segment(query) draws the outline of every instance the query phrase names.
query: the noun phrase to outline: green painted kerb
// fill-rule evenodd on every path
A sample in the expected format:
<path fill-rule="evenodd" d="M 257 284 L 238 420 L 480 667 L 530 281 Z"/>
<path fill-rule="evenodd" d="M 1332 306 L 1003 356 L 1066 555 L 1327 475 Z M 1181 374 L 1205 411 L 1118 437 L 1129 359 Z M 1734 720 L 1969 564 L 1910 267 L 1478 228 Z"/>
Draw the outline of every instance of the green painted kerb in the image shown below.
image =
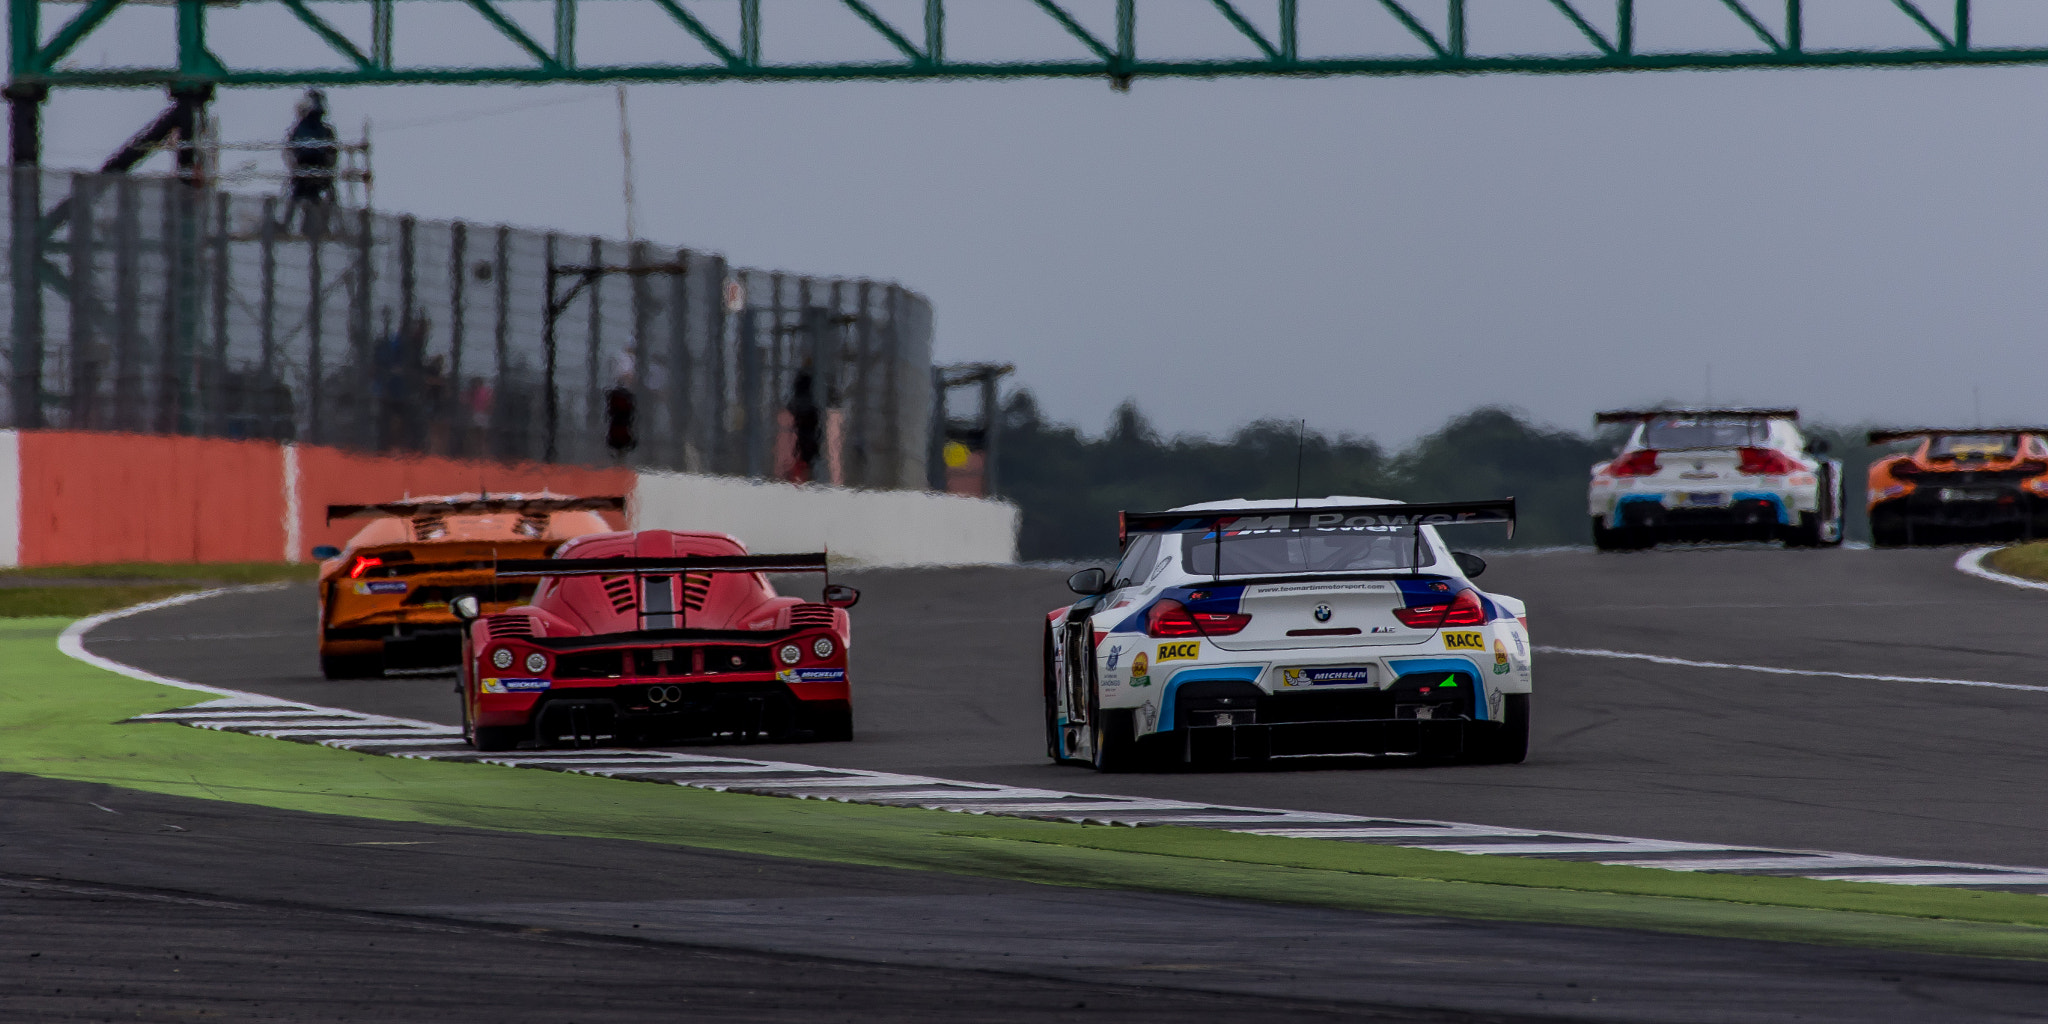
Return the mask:
<path fill-rule="evenodd" d="M 1370 911 L 1602 926 L 1930 952 L 2048 960 L 2048 899 L 2027 895 L 1695 874 L 1182 829 L 1098 827 L 734 794 L 533 770 L 395 759 L 163 723 L 118 724 L 130 716 L 193 703 L 192 692 L 127 679 L 65 658 L 53 646 L 64 619 L 0 620 L 0 771 L 101 783 L 145 791 L 391 821 L 628 840 L 1068 885 L 1238 898 Z"/>

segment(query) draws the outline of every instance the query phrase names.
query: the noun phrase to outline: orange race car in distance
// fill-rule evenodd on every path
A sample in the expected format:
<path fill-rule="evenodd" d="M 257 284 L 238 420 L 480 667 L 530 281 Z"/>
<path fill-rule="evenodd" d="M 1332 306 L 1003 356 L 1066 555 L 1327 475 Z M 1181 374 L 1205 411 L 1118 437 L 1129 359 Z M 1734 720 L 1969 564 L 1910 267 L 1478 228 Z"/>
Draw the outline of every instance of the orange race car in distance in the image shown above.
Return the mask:
<path fill-rule="evenodd" d="M 568 539 L 615 530 L 599 513 L 625 511 L 625 497 L 573 497 L 543 493 L 428 497 L 377 504 L 328 506 L 327 521 L 357 518 L 371 519 L 343 548 L 320 546 L 312 554 L 323 561 L 319 582 L 320 662 L 328 679 L 376 677 L 388 669 L 452 667 L 460 660 L 462 623 L 450 609 L 451 599 L 473 594 L 486 613 L 502 611 L 531 599 L 534 581 L 500 581 L 494 571 L 499 560 L 547 558 Z"/>
<path fill-rule="evenodd" d="M 1867 439 L 1873 445 L 1913 441 L 1913 448 L 1877 459 L 1869 468 L 1867 499 L 1873 543 L 1882 547 L 2041 537 L 2048 537 L 2048 427 L 1987 427 L 1960 429 L 1921 428 L 1871 431 Z"/>

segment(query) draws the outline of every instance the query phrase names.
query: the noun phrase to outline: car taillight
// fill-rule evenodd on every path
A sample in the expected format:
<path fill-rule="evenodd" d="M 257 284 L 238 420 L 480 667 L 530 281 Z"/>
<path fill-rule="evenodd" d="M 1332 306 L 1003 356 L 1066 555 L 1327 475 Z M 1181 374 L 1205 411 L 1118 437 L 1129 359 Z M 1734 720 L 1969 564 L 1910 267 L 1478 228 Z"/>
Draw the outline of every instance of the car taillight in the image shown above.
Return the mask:
<path fill-rule="evenodd" d="M 1890 474 L 1894 477 L 1900 479 L 1910 479 L 1919 475 L 1921 471 L 1917 465 L 1909 460 L 1902 460 L 1887 467 Z"/>
<path fill-rule="evenodd" d="M 1147 613 L 1147 635 L 1157 638 L 1174 638 L 1200 636 L 1223 636 L 1236 634 L 1244 629 L 1252 619 L 1252 615 L 1233 613 L 1192 613 L 1179 602 L 1168 599 L 1157 602 Z"/>
<path fill-rule="evenodd" d="M 1654 475 L 1659 469 L 1658 450 L 1643 449 L 1619 457 L 1609 463 L 1605 471 L 1610 477 L 1632 477 Z"/>
<path fill-rule="evenodd" d="M 1779 476 L 1800 472 L 1804 468 L 1797 461 L 1777 450 L 1765 448 L 1744 447 L 1739 449 L 1740 457 L 1739 472 L 1744 475 L 1767 476 Z"/>
<path fill-rule="evenodd" d="M 1394 616 L 1404 624 L 1413 628 L 1434 629 L 1451 626 L 1467 626 L 1482 625 L 1487 621 L 1484 609 L 1475 591 L 1463 590 L 1449 603 L 1400 608 L 1393 611 Z"/>
<path fill-rule="evenodd" d="M 378 557 L 357 555 L 352 563 L 348 572 L 348 576 L 353 579 L 362 577 L 365 572 L 370 568 L 382 565 L 384 561 Z"/>

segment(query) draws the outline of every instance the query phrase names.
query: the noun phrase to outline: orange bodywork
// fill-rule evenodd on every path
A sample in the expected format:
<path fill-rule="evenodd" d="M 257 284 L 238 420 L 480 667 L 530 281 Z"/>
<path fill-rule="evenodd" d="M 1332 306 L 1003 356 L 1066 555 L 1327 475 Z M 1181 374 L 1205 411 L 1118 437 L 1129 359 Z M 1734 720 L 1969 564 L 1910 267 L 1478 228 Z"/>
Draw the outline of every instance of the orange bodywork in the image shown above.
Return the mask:
<path fill-rule="evenodd" d="M 2048 513 L 2048 437 L 2029 432 L 1981 428 L 1969 430 L 1928 431 L 1911 450 L 1882 457 L 1870 464 L 1866 499 L 1874 542 L 1880 546 L 1953 542 L 1964 535 L 2036 536 Z M 1914 439 L 1911 431 L 1873 432 L 1871 442 Z"/>
<path fill-rule="evenodd" d="M 508 510 L 476 514 L 425 512 L 411 516 L 382 514 L 359 530 L 337 556 L 322 562 L 319 582 L 320 656 L 329 677 L 376 675 L 384 669 L 453 665 L 459 660 L 461 625 L 448 604 L 456 595 L 475 595 L 485 615 L 507 610 L 531 599 L 534 583 L 496 578 L 493 567 L 498 560 L 547 558 L 566 540 L 617 529 L 596 511 L 546 511 L 535 514 Z"/>

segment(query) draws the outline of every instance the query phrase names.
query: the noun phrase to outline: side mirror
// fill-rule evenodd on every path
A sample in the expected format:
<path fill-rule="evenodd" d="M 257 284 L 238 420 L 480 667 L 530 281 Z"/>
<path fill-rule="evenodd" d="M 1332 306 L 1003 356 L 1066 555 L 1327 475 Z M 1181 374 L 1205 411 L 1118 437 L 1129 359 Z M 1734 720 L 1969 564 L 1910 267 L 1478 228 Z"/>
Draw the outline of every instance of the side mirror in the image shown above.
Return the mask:
<path fill-rule="evenodd" d="M 1468 579 L 1477 577 L 1483 574 L 1487 566 L 1486 560 L 1472 553 L 1453 551 L 1451 555 L 1453 560 Z"/>
<path fill-rule="evenodd" d="M 1111 589 L 1108 570 L 1099 567 L 1092 567 L 1077 571 L 1068 578 L 1067 584 L 1071 591 L 1082 596 L 1096 596 L 1107 592 Z"/>
<path fill-rule="evenodd" d="M 311 554 L 314 559 L 324 561 L 336 558 L 341 554 L 341 549 L 331 545 L 321 545 L 313 548 Z"/>
<path fill-rule="evenodd" d="M 825 604 L 841 608 L 850 608 L 856 605 L 860 598 L 860 591 L 853 587 L 841 584 L 831 584 L 824 588 L 822 597 Z"/>
<path fill-rule="evenodd" d="M 1831 447 L 1827 439 L 1815 437 L 1809 440 L 1806 446 L 1806 451 L 1811 454 L 1820 455 L 1828 453 Z"/>
<path fill-rule="evenodd" d="M 462 594 L 450 600 L 450 608 L 454 615 L 465 622 L 471 622 L 477 619 L 481 613 L 480 603 L 477 597 L 471 594 Z"/>

